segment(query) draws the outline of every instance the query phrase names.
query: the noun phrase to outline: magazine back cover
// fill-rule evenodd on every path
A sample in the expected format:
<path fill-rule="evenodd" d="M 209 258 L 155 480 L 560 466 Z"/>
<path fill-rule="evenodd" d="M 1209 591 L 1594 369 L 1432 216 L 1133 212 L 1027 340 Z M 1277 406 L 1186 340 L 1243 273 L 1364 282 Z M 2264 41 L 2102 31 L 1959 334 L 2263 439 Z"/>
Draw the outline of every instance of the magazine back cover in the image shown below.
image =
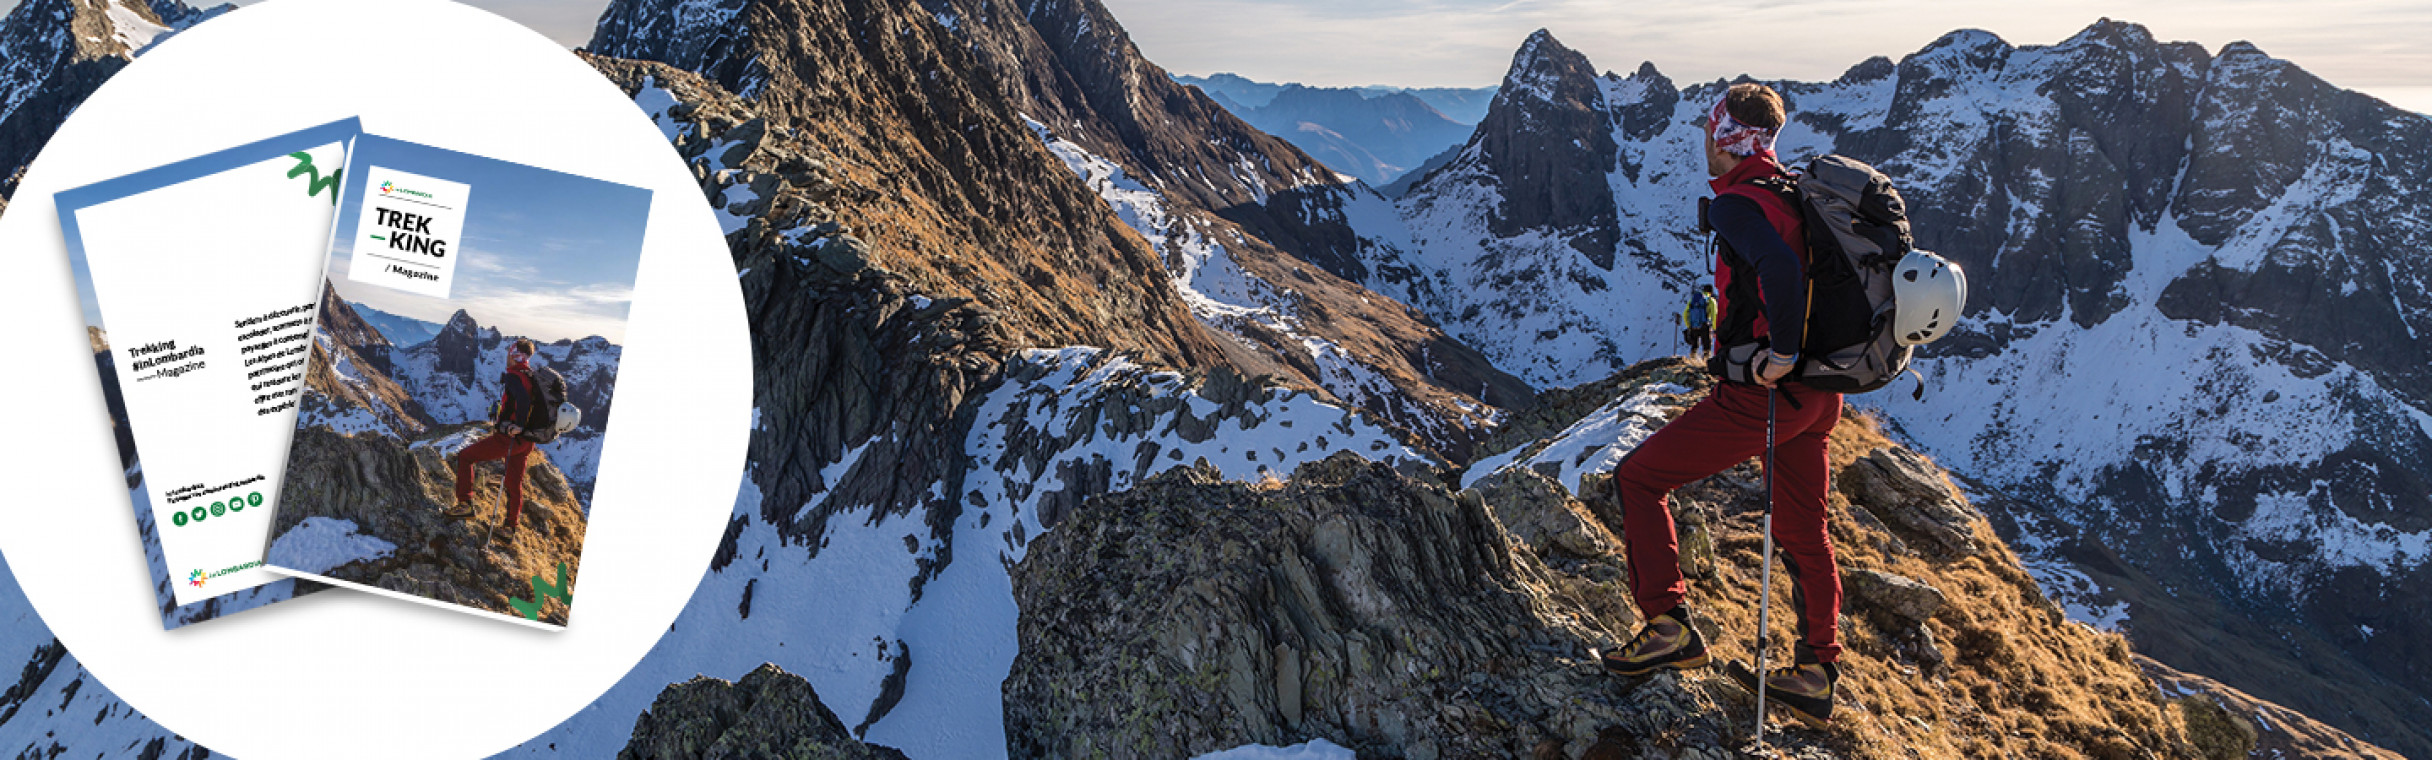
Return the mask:
<path fill-rule="evenodd" d="M 274 510 L 313 316 L 313 296 L 325 256 L 346 149 L 360 126 L 347 119 L 60 193 L 58 207 L 94 358 L 164 627 L 173 628 L 276 602 L 316 588 L 261 569 L 262 545 Z"/>

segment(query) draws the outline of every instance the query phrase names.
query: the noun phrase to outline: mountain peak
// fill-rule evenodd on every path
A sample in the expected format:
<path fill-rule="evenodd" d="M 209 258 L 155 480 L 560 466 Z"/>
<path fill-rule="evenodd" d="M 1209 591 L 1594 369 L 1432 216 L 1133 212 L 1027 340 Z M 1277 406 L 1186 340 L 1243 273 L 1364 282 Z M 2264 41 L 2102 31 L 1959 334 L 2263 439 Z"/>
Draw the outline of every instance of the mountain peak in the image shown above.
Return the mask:
<path fill-rule="evenodd" d="M 1577 53 L 1564 45 L 1546 29 L 1541 28 L 1529 35 L 1515 53 L 1506 81 L 1510 81 L 1512 75 L 1535 67 L 1538 62 L 1545 60 L 1557 60 L 1567 57 L 1581 57 Z"/>
<path fill-rule="evenodd" d="M 2120 43 L 2140 47 L 2149 47 L 2156 44 L 2156 40 L 2145 26 L 2132 22 L 2116 21 L 2104 16 L 2062 43 L 2063 47 L 2084 44 L 2109 44 Z"/>
<path fill-rule="evenodd" d="M 1588 83 L 1586 91 L 1593 92 L 1594 69 L 1585 56 L 1563 45 L 1547 30 L 1541 29 L 1528 37 L 1516 52 L 1498 93 L 1497 102 L 1528 96 L 1554 103 L 1568 92 L 1579 91 L 1579 83 Z"/>
<path fill-rule="evenodd" d="M 1872 81 L 1896 74 L 1896 65 L 1887 57 L 1878 54 L 1850 67 L 1835 82 L 1845 84 Z"/>
<path fill-rule="evenodd" d="M 1970 58 L 1994 52 L 2007 52 L 2012 46 L 1996 34 L 1982 29 L 1964 28 L 1944 34 L 1912 55 L 1911 59 L 1926 59 L 1949 56 Z"/>
<path fill-rule="evenodd" d="M 611 0 L 598 18 L 593 36 L 585 47 L 592 53 L 623 58 L 660 61 L 680 68 L 703 73 L 735 86 L 745 67 L 728 66 L 744 44 L 743 9 L 753 0 Z"/>
<path fill-rule="evenodd" d="M 2244 58 L 2271 59 L 2269 55 L 2253 43 L 2246 40 L 2238 40 L 2226 44 L 2220 51 L 2217 57 L 2221 59 Z"/>
<path fill-rule="evenodd" d="M 1586 56 L 1562 45 L 1546 29 L 1532 34 L 1515 53 L 1513 63 L 1474 136 L 1475 171 L 1494 176 L 1505 192 L 1503 206 L 1489 225 L 1499 234 L 1514 234 L 1523 229 L 1549 227 L 1561 230 L 1575 249 L 1600 269 L 1611 269 L 1617 237 L 1615 209 L 1604 174 L 1616 165 L 1616 148 L 1602 81 Z"/>

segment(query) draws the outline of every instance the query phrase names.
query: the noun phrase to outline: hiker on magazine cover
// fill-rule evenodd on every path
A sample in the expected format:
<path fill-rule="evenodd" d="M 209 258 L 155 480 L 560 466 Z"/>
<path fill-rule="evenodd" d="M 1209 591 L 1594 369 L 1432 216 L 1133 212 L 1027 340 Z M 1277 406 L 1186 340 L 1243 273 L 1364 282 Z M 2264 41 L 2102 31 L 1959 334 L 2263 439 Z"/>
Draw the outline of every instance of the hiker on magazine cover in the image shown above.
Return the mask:
<path fill-rule="evenodd" d="M 504 459 L 506 468 L 504 484 L 506 510 L 502 526 L 511 534 L 517 530 L 524 501 L 523 484 L 527 460 L 535 444 L 521 436 L 522 430 L 516 421 L 530 419 L 535 400 L 533 374 L 528 362 L 537 347 L 530 339 L 519 339 L 510 344 L 506 368 L 500 377 L 501 395 L 492 412 L 493 431 L 457 453 L 454 463 L 455 505 L 444 513 L 449 518 L 461 520 L 476 513 L 470 497 L 475 484 L 473 466 L 481 462 Z"/>

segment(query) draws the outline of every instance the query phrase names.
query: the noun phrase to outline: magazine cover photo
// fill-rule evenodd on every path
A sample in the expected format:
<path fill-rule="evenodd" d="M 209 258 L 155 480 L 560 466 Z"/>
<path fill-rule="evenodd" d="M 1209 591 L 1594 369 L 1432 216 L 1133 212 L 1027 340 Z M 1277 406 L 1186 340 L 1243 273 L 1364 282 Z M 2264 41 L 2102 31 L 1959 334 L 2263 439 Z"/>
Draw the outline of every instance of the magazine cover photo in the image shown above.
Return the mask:
<path fill-rule="evenodd" d="M 275 571 L 548 628 L 564 627 L 569 617 L 613 395 L 650 194 L 645 190 L 367 135 L 359 141 L 335 233 L 283 491 L 265 562 Z"/>

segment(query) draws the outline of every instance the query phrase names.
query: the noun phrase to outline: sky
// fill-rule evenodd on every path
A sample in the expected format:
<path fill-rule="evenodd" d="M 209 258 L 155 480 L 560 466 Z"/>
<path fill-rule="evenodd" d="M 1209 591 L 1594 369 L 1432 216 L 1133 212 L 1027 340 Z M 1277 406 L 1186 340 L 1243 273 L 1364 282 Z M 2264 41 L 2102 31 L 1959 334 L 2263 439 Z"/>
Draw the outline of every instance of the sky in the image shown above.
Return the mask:
<path fill-rule="evenodd" d="M 2017 45 L 2057 43 L 2104 17 L 2142 24 L 2164 41 L 2193 41 L 2213 51 L 2242 39 L 2344 88 L 2359 89 L 2413 110 L 2432 112 L 2432 3 L 2416 0 L 2317 0 L 2302 3 L 2243 0 L 2148 0 L 2136 3 L 2059 0 L 1990 3 L 1865 0 L 1337 0 L 1319 3 L 1278 0 L 1104 0 L 1148 57 L 1174 73 L 1203 75 L 1229 71 L 1262 81 L 1297 81 L 1314 85 L 1483 86 L 1497 84 L 1521 41 L 1541 27 L 1603 69 L 1628 72 L 1648 60 L 1679 84 L 1750 74 L 1765 79 L 1829 80 L 1871 55 L 1899 58 L 1958 28 L 1986 29 Z"/>
<path fill-rule="evenodd" d="M 1767 79 L 1828 80 L 1870 56 L 1900 57 L 1957 28 L 1984 29 L 2018 45 L 2056 43 L 2104 17 L 2143 24 L 2164 41 L 2195 41 L 2214 53 L 2231 41 L 2246 40 L 2343 88 L 2358 89 L 2414 111 L 2432 113 L 2432 3 L 2415 0 L 2216 0 L 1928 2 L 1909 0 L 1134 0 L 1103 0 L 1149 58 L 1176 74 L 1237 73 L 1259 81 L 1339 86 L 1474 87 L 1497 84 L 1519 43 L 1542 27 L 1604 70 L 1630 71 L 1646 60 L 1682 85 L 1745 74 Z M 470 4 L 518 21 L 569 47 L 585 44 L 606 0 L 468 0 Z M 13 8 L 19 0 L 0 0 L 0 10 Z"/>
<path fill-rule="evenodd" d="M 471 185 L 461 245 L 448 299 L 439 299 L 369 284 L 353 283 L 347 278 L 362 207 L 355 194 L 365 192 L 363 175 L 352 173 L 340 208 L 330 266 L 331 280 L 344 298 L 390 313 L 444 325 L 460 307 L 479 324 L 545 342 L 598 335 L 621 346 L 648 213 L 649 192 L 635 188 L 401 142 L 360 137 L 354 161 Z"/>

